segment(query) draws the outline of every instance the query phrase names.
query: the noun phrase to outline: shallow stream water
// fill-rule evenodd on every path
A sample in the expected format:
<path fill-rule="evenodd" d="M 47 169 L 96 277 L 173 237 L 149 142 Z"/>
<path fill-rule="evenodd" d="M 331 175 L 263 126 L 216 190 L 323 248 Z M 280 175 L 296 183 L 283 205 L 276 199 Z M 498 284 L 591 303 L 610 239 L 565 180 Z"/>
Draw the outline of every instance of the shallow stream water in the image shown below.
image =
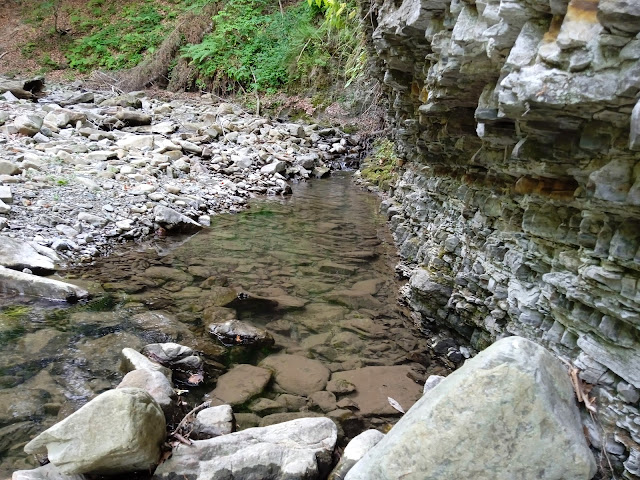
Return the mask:
<path fill-rule="evenodd" d="M 9 478 L 12 470 L 35 467 L 35 460 L 22 453 L 22 446 L 39 432 L 73 412 L 96 395 L 118 384 L 123 375 L 119 368 L 120 351 L 125 347 L 137 349 L 151 342 L 175 341 L 201 351 L 207 363 L 205 384 L 186 395 L 191 406 L 214 388 L 216 377 L 234 363 L 256 363 L 276 351 L 317 359 L 332 372 L 353 372 L 364 366 L 404 366 L 406 370 L 390 371 L 380 377 L 382 382 L 399 374 L 418 383 L 438 368 L 428 368 L 428 340 L 420 336 L 397 303 L 398 285 L 394 275 L 395 251 L 384 218 L 378 213 L 379 199 L 354 185 L 349 175 L 341 172 L 330 178 L 295 185 L 292 197 L 255 200 L 245 213 L 212 217 L 212 227 L 189 238 L 165 239 L 120 249 L 89 267 L 72 272 L 76 281 L 90 286 L 97 295 L 87 304 L 64 308 L 28 298 L 3 298 L 0 307 L 0 478 Z M 234 305 L 236 318 L 271 332 L 276 341 L 275 349 L 252 351 L 236 347 L 229 349 L 207 334 L 203 309 L 220 288 L 228 287 L 277 302 L 272 309 L 251 301 Z M 361 408 L 353 408 L 355 429 L 371 426 L 381 428 L 398 416 L 386 402 L 386 395 L 394 396 L 393 390 L 406 387 L 383 384 L 373 389 L 384 401 L 364 406 L 366 400 L 354 398 Z M 405 403 L 415 401 L 421 387 L 416 383 L 416 391 L 397 392 Z M 260 395 L 275 400 L 281 393 L 269 387 Z M 312 403 L 294 410 L 314 410 Z M 252 409 L 243 404 L 238 410 L 247 412 Z M 253 411 L 261 416 L 270 412 Z"/>

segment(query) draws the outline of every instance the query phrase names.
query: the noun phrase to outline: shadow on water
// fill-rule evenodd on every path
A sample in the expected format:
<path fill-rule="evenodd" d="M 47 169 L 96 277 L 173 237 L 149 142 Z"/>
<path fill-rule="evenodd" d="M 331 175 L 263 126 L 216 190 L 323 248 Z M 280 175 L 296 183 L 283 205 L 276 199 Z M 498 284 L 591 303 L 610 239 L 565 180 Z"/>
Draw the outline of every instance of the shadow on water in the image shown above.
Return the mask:
<path fill-rule="evenodd" d="M 89 267 L 72 273 L 81 280 L 99 283 L 104 292 L 86 305 L 63 308 L 27 298 L 5 299 L 0 304 L 0 429 L 0 478 L 19 468 L 33 468 L 35 461 L 22 453 L 22 448 L 33 436 L 69 414 L 96 395 L 118 384 L 123 375 L 118 368 L 121 349 L 128 346 L 139 350 L 147 343 L 173 341 L 195 348 L 206 360 L 207 382 L 187 396 L 191 404 L 201 403 L 203 394 L 212 391 L 223 368 L 235 363 L 256 363 L 276 350 L 321 361 L 331 372 L 352 371 L 362 367 L 408 366 L 415 381 L 424 381 L 429 363 L 427 340 L 416 333 L 397 302 L 398 286 L 394 277 L 395 253 L 384 218 L 378 214 L 379 199 L 356 188 L 347 174 L 337 174 L 332 179 L 296 184 L 293 197 L 256 200 L 243 214 L 214 216 L 210 228 L 189 238 L 157 241 L 121 250 Z M 237 347 L 228 349 L 206 333 L 207 323 L 230 316 L 267 330 L 275 339 L 275 348 L 250 351 Z M 395 412 L 386 404 L 386 394 L 381 406 L 371 407 L 357 425 L 379 427 L 393 421 Z M 221 298 L 229 291 L 247 293 L 252 301 L 237 300 L 223 308 Z M 280 393 L 269 388 L 262 396 L 273 399 Z M 241 411 L 250 408 L 245 404 L 234 408 Z M 301 410 L 315 409 L 309 402 Z"/>

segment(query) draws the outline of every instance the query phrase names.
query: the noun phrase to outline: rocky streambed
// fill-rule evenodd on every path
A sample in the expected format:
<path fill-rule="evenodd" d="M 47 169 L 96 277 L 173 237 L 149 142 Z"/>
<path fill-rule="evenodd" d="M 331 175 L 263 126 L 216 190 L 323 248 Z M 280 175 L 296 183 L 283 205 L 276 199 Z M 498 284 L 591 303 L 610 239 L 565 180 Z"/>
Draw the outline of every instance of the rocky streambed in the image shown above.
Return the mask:
<path fill-rule="evenodd" d="M 84 261 L 108 251 L 109 245 L 126 240 L 143 238 L 162 229 L 193 230 L 208 223 L 208 215 L 242 210 L 248 198 L 257 195 L 279 195 L 291 193 L 287 181 L 327 176 L 331 162 L 357 160 L 360 150 L 359 137 L 347 135 L 337 129 L 278 122 L 252 115 L 233 105 L 213 100 L 211 96 L 194 99 L 180 98 L 170 101 L 148 98 L 143 91 L 122 95 L 59 87 L 34 102 L 16 98 L 9 90 L 0 97 L 0 153 L 0 234 L 52 248 L 62 258 Z"/>
<path fill-rule="evenodd" d="M 423 336 L 397 301 L 396 256 L 376 199 L 356 188 L 345 174 L 322 180 L 333 160 L 346 161 L 360 154 L 356 139 L 333 129 L 277 123 L 204 98 L 197 102 L 163 102 L 135 94 L 124 96 L 62 90 L 34 105 L 6 96 L 2 159 L 6 225 L 1 232 L 4 272 L 0 314 L 0 476 L 27 479 L 84 480 L 99 475 L 202 479 L 422 478 L 435 463 L 446 478 L 592 478 L 596 468 L 581 431 L 570 382 L 562 365 L 542 348 L 519 338 L 506 339 L 440 383 L 435 374 L 446 374 L 472 354 L 448 338 Z M 36 274 L 51 272 L 66 261 L 74 265 L 64 272 L 66 284 L 44 284 Z M 81 302 L 72 306 L 60 304 L 63 298 Z M 16 292 L 58 299 L 56 303 Z M 390 428 L 409 409 L 397 428 Z"/>

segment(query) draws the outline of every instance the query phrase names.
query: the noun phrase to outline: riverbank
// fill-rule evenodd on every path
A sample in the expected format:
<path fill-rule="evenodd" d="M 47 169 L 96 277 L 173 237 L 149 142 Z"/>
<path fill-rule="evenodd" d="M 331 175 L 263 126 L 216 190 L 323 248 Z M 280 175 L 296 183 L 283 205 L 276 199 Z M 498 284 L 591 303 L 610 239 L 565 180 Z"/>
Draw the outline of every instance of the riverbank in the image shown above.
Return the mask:
<path fill-rule="evenodd" d="M 333 162 L 357 162 L 361 148 L 358 136 L 345 134 L 338 129 L 274 121 L 249 114 L 237 105 L 223 103 L 208 95 L 191 100 L 182 96 L 168 101 L 147 97 L 144 91 L 122 95 L 54 85 L 37 103 L 18 99 L 8 92 L 0 101 L 0 235 L 52 250 L 59 264 L 83 263 L 108 253 L 114 244 L 169 234 L 171 230 L 190 231 L 208 225 L 208 216 L 226 212 L 237 212 L 245 208 L 248 199 L 260 195 L 287 195 L 290 191 L 289 182 L 328 175 Z"/>

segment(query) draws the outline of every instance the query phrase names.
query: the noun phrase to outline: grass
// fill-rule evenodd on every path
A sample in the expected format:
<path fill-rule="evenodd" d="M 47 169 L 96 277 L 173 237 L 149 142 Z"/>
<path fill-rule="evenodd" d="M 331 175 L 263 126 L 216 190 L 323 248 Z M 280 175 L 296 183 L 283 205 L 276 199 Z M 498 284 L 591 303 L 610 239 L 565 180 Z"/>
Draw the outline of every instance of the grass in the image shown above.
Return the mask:
<path fill-rule="evenodd" d="M 26 22 L 38 26 L 42 33 L 37 40 L 28 42 L 21 47 L 21 53 L 26 58 L 34 58 L 36 47 L 42 54 L 38 61 L 43 70 L 59 69 L 65 67 L 83 73 L 97 69 L 116 70 L 130 68 L 141 62 L 145 55 L 152 53 L 174 26 L 181 13 L 200 8 L 213 0 L 132 0 L 124 2 L 118 2 L 102 0 L 89 0 L 82 10 L 73 9 L 62 0 L 44 0 L 39 2 L 23 2 L 23 17 Z M 50 59 L 54 50 L 62 51 L 66 59 L 66 65 L 59 65 Z"/>

